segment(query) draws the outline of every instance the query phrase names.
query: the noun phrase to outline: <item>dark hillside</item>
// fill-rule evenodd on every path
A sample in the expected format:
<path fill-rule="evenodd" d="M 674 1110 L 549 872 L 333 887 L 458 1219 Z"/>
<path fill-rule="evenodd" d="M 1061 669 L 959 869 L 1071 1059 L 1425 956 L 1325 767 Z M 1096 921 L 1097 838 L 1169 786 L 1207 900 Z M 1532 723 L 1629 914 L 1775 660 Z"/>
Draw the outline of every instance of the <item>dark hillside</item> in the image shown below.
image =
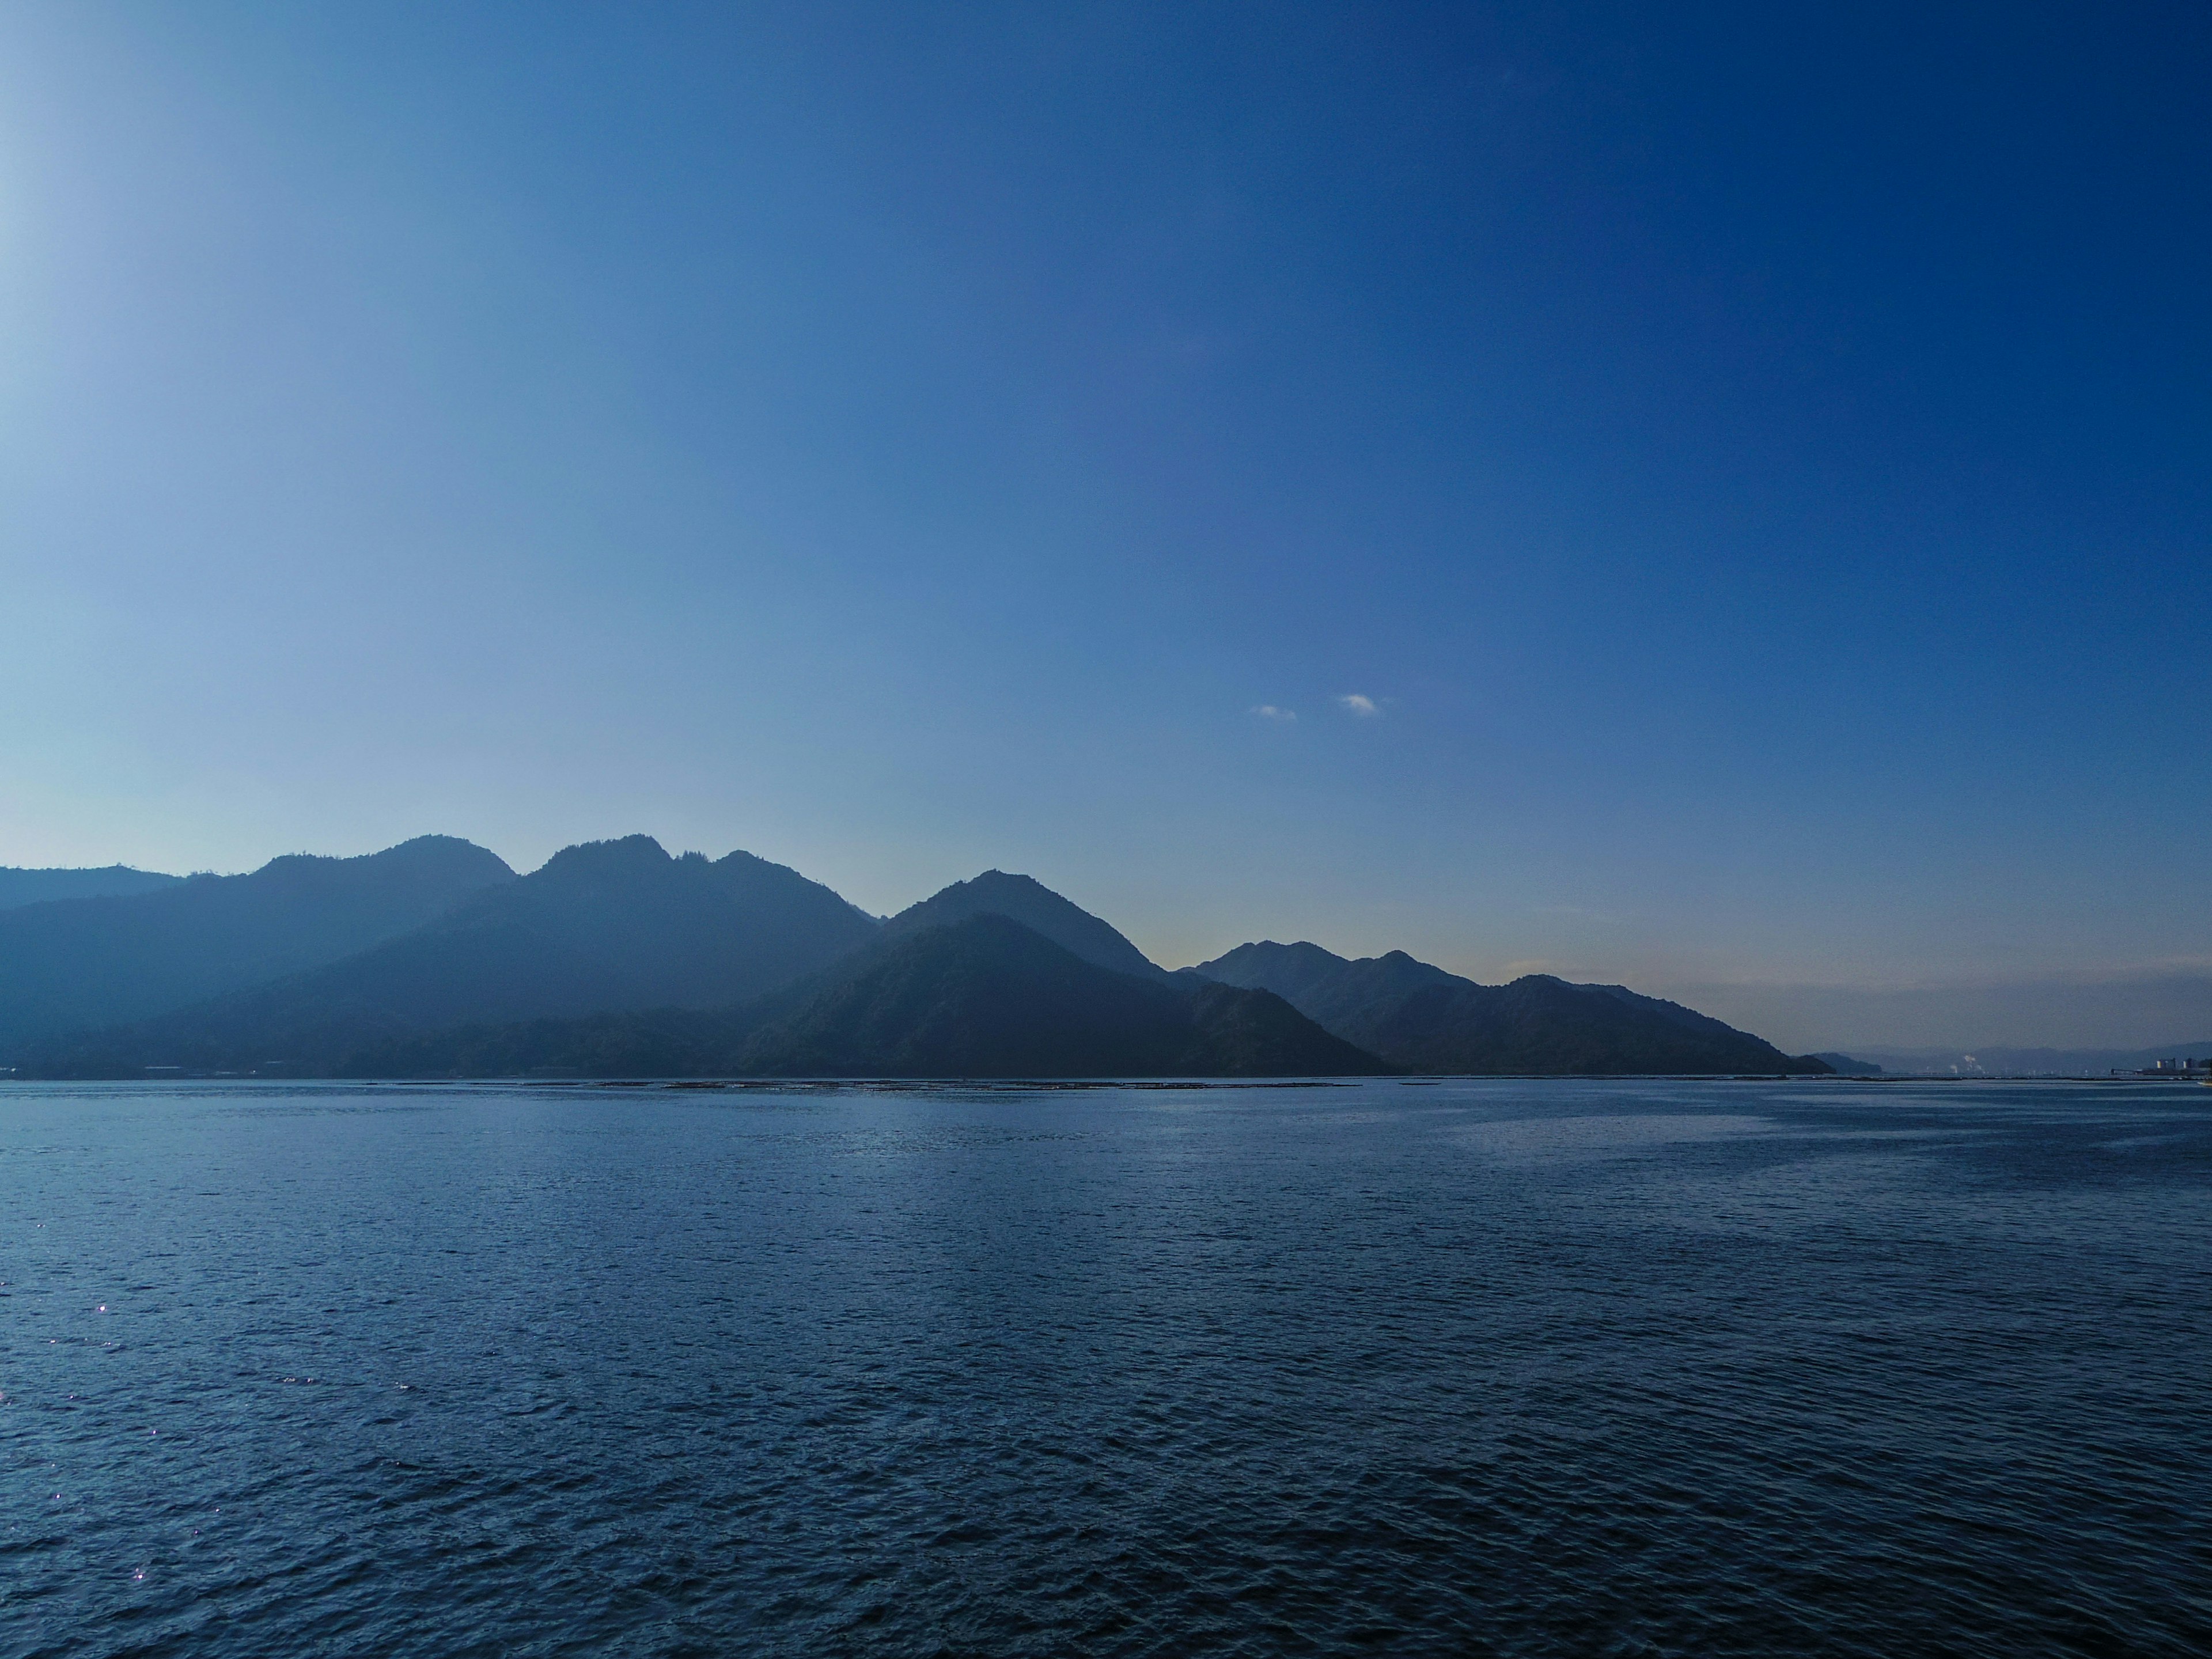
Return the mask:
<path fill-rule="evenodd" d="M 123 1075 L 151 1064 L 202 1069 L 251 1069 L 273 1060 L 300 1073 L 341 1070 L 351 1056 L 390 1038 L 469 1024 L 538 1020 L 657 1007 L 704 1008 L 737 1004 L 819 969 L 877 938 L 879 927 L 824 886 L 742 852 L 713 862 L 695 853 L 672 859 L 652 838 L 641 836 L 566 848 L 537 872 L 482 895 L 427 926 L 334 963 L 123 1030 L 106 1031 L 26 1056 L 31 1065 L 70 1074 Z"/>
<path fill-rule="evenodd" d="M 1262 942 L 1241 947 L 1189 971 L 1233 984 L 1272 988 L 1333 1033 L 1400 1066 L 1429 1073 L 1605 1074 L 1823 1073 L 1830 1069 L 1822 1060 L 1787 1056 L 1762 1040 L 1679 1005 L 1609 986 L 1574 985 L 1548 975 L 1529 975 L 1503 987 L 1484 986 L 1395 951 L 1380 957 L 1346 960 L 1313 945 Z"/>
<path fill-rule="evenodd" d="M 656 1011 L 459 1030 L 366 1045 L 344 1059 L 339 1070 L 362 1076 L 491 1075 L 1020 1078 L 1368 1075 L 1390 1069 L 1323 1031 L 1273 994 L 1203 982 L 1170 983 L 1102 970 L 1010 919 L 989 914 L 879 944 L 804 982 L 744 1006 L 719 1012 Z"/>
<path fill-rule="evenodd" d="M 14 909 L 28 904 L 85 898 L 134 896 L 176 885 L 185 878 L 117 866 L 95 868 L 31 868 L 0 867 L 0 910 Z"/>
<path fill-rule="evenodd" d="M 495 854 L 456 837 L 423 836 L 374 854 L 347 859 L 287 855 L 244 876 L 196 876 L 149 893 L 37 903 L 0 913 L 0 1052 L 70 1030 L 136 1020 L 336 960 L 419 927 L 474 894 L 514 881 L 514 872 Z"/>
<path fill-rule="evenodd" d="M 938 1077 L 1065 1077 L 1364 1074 L 1386 1068 L 1320 1030 L 1273 995 L 1218 987 L 1184 987 L 1101 969 L 1002 915 L 987 913 L 886 944 L 792 1016 L 769 1025 L 750 1039 L 736 1068 L 744 1074 Z"/>
<path fill-rule="evenodd" d="M 1262 942 L 1243 945 L 1192 971 L 1226 983 L 1273 990 L 1328 1029 L 1340 1033 L 1362 1029 L 1414 992 L 1437 985 L 1469 982 L 1395 950 L 1378 957 L 1347 960 L 1306 941 L 1289 945 Z"/>
<path fill-rule="evenodd" d="M 895 916 L 884 924 L 887 939 L 905 936 L 981 915 L 1000 915 L 1013 920 L 1085 960 L 1110 971 L 1154 978 L 1165 977 L 1164 971 L 1145 957 L 1133 944 L 1103 919 L 1085 911 L 1031 878 L 994 870 L 948 887 Z"/>
<path fill-rule="evenodd" d="M 1757 1037 L 1652 999 L 1624 999 L 1609 988 L 1574 985 L 1548 975 L 1529 975 L 1498 988 L 1466 981 L 1424 988 L 1367 1023 L 1376 1051 L 1410 1068 L 1425 1073 L 1593 1075 L 1646 1074 L 1826 1073 L 1830 1068 L 1820 1060 L 1788 1056 Z"/>

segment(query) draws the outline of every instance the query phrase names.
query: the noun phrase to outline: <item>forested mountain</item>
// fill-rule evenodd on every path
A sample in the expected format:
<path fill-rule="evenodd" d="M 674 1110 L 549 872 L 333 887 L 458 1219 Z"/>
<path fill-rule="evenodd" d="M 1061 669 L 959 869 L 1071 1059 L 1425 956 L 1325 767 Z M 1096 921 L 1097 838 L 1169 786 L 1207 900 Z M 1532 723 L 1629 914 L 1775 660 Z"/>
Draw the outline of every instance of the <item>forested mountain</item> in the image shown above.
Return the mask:
<path fill-rule="evenodd" d="M 1012 920 L 988 912 L 941 927 L 873 940 L 830 967 L 765 996 L 714 1010 L 667 1006 L 508 1021 L 404 1023 L 317 994 L 290 1004 L 250 997 L 52 1048 L 33 1058 L 42 1075 L 136 1076 L 149 1066 L 298 1075 L 474 1076 L 485 1075 L 892 1077 L 1279 1076 L 1373 1074 L 1390 1068 L 1321 1029 L 1276 995 L 1196 979 L 1124 975 L 1098 968 Z"/>
<path fill-rule="evenodd" d="M 82 898 L 132 896 L 179 884 L 185 878 L 117 865 L 95 868 L 27 868 L 0 866 L 0 912 L 30 904 Z"/>
<path fill-rule="evenodd" d="M 887 937 L 898 937 L 981 915 L 997 915 L 1016 921 L 1087 962 L 1115 972 L 1148 977 L 1165 977 L 1164 971 L 1147 959 L 1131 941 L 1099 917 L 1087 912 L 1030 877 L 993 870 L 946 888 L 892 917 L 885 925 Z"/>
<path fill-rule="evenodd" d="M 1312 945 L 1249 944 L 1196 969 L 1168 975 L 1111 926 L 1026 876 L 986 871 L 878 923 L 818 883 L 740 851 L 714 861 L 635 836 L 568 848 L 524 878 L 469 842 L 428 836 L 362 860 L 279 859 L 249 877 L 192 878 L 148 895 L 39 903 L 0 915 L 0 1058 L 29 1075 L 132 1077 L 153 1069 L 295 1075 L 481 1075 L 568 1071 L 586 1075 L 1038 1077 L 1298 1075 L 1375 1073 L 1602 1074 L 1821 1072 L 1829 1069 L 1671 1002 L 1541 975 L 1485 987 L 1397 952 L 1351 962 Z"/>
<path fill-rule="evenodd" d="M 1264 942 L 1243 946 L 1190 971 L 1223 982 L 1275 991 L 1334 1034 L 1408 1071 L 1441 1073 L 1576 1074 L 1826 1073 L 1832 1068 L 1818 1058 L 1788 1056 L 1760 1039 L 1674 1003 L 1639 995 L 1618 986 L 1576 985 L 1549 975 L 1528 975 L 1503 986 L 1484 986 L 1395 951 L 1380 957 L 1347 960 L 1306 942 L 1291 945 Z"/>
<path fill-rule="evenodd" d="M 347 1057 L 342 1068 L 356 1075 L 516 1075 L 548 1071 L 590 1076 L 1015 1078 L 1366 1075 L 1389 1068 L 1322 1030 L 1273 994 L 1198 981 L 1126 975 L 1099 968 L 1003 915 L 981 913 L 949 924 L 886 938 L 823 975 L 757 1003 L 712 1014 L 668 1010 L 461 1030 L 365 1048 Z"/>
<path fill-rule="evenodd" d="M 1401 950 L 1376 957 L 1347 960 L 1310 942 L 1285 945 L 1265 941 L 1243 946 L 1188 971 L 1223 982 L 1271 989 L 1331 1030 L 1361 1029 L 1418 991 L 1436 986 L 1471 983 L 1443 969 L 1418 961 Z"/>
<path fill-rule="evenodd" d="M 128 1027 L 46 1047 L 27 1058 L 39 1067 L 114 1075 L 150 1064 L 241 1070 L 271 1062 L 321 1071 L 377 1040 L 475 1023 L 517 1021 L 665 1006 L 699 1009 L 734 1005 L 817 969 L 878 936 L 879 926 L 826 887 L 741 851 L 714 862 L 696 853 L 672 859 L 653 838 L 639 836 L 564 848 L 538 871 L 481 894 L 424 926 L 334 963 Z"/>
<path fill-rule="evenodd" d="M 420 926 L 473 894 L 514 881 L 510 868 L 493 854 L 458 838 L 426 836 L 374 854 L 343 859 L 296 855 L 279 857 L 249 875 L 194 877 L 151 892 L 37 903 L 0 913 L 0 1054 L 63 1032 L 138 1019 L 338 959 Z"/>
<path fill-rule="evenodd" d="M 1388 1068 L 1322 1030 L 1273 994 L 1216 985 L 1190 985 L 1103 969 L 1001 914 L 981 912 L 959 921 L 890 940 L 789 1017 L 769 1023 L 749 1038 L 741 1070 L 744 1074 L 932 1076 L 1299 1075 L 1376 1073 Z"/>

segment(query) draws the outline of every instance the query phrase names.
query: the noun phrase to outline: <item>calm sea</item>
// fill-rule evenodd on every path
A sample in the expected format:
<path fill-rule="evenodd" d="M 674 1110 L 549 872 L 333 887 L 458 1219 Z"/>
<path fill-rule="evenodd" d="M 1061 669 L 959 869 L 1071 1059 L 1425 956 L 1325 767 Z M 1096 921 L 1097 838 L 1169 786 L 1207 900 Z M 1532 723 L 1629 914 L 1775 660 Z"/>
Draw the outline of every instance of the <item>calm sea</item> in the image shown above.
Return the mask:
<path fill-rule="evenodd" d="M 2192 1655 L 2212 1652 L 2212 1091 L 2185 1085 L 1497 1083 L 1195 1090 L 806 1091 L 301 1086 L 0 1086 L 0 1653 L 251 1655 Z"/>

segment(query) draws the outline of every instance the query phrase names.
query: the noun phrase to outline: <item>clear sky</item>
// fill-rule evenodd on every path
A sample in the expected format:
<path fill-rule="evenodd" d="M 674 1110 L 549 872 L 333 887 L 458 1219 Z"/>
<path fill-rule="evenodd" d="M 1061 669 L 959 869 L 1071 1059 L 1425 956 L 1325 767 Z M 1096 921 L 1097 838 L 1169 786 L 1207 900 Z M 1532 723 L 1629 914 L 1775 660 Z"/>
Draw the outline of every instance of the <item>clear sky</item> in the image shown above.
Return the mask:
<path fill-rule="evenodd" d="M 2212 15 L 2202 6 L 989 5 L 15 4 L 0 9 L 0 862 L 246 869 L 282 851 L 362 852 L 425 830 L 468 836 L 526 868 L 565 842 L 628 832 L 786 861 L 880 912 L 991 865 L 1036 874 L 1177 964 L 1256 936 L 1414 953 L 1489 981 L 1533 967 L 1679 995 L 1789 1043 L 2144 1041 L 2212 1034 Z M 2150 975 L 2165 986 L 2154 1019 L 2125 988 Z"/>

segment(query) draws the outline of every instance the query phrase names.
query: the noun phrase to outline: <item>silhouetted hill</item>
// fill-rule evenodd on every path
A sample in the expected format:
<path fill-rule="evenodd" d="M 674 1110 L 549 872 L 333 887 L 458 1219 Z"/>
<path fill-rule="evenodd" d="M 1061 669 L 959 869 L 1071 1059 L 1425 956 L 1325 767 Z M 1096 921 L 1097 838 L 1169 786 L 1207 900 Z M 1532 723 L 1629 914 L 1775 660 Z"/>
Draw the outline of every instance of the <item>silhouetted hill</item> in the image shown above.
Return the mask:
<path fill-rule="evenodd" d="M 1481 1074 L 1824 1073 L 1831 1068 L 1816 1058 L 1787 1056 L 1762 1040 L 1670 1001 L 1641 996 L 1618 986 L 1574 985 L 1549 975 L 1528 975 L 1502 987 L 1483 986 L 1395 951 L 1382 957 L 1346 960 L 1310 944 L 1263 943 L 1244 945 L 1191 971 L 1227 983 L 1273 990 L 1333 1033 L 1398 1066 L 1422 1073 Z"/>
<path fill-rule="evenodd" d="M 898 938 L 985 914 L 1002 915 L 1018 922 L 1087 962 L 1115 972 L 1152 978 L 1166 978 L 1165 971 L 1146 958 L 1133 943 L 1107 923 L 1027 876 L 992 871 L 948 887 L 891 918 L 884 926 L 886 938 Z"/>
<path fill-rule="evenodd" d="M 1396 950 L 1377 957 L 1347 960 L 1309 942 L 1286 945 L 1266 941 L 1240 946 L 1215 961 L 1188 971 L 1224 982 L 1273 990 L 1325 1027 L 1340 1034 L 1366 1025 L 1416 991 L 1438 985 L 1468 982 Z"/>
<path fill-rule="evenodd" d="M 149 893 L 41 902 L 0 913 L 0 1052 L 70 1030 L 138 1019 L 337 959 L 420 926 L 471 895 L 514 880 L 514 872 L 493 854 L 455 837 L 422 836 L 372 855 L 346 859 L 295 855 L 279 858 L 248 875 L 197 876 Z"/>
<path fill-rule="evenodd" d="M 1367 1075 L 1390 1069 L 1324 1031 L 1273 994 L 1198 981 L 1172 982 L 1103 970 L 1011 919 L 988 913 L 878 944 L 811 979 L 747 1006 L 713 1013 L 672 1010 L 466 1029 L 362 1046 L 336 1068 L 357 1076 L 497 1075 L 1002 1078 Z"/>
<path fill-rule="evenodd" d="M 1397 952 L 1351 962 L 1310 945 L 1250 944 L 1199 969 L 1166 975 L 1110 926 L 1028 878 L 992 870 L 879 924 L 822 885 L 746 854 L 672 858 L 647 836 L 568 848 L 526 878 L 468 843 L 429 837 L 365 860 L 280 859 L 250 878 L 196 878 L 151 895 L 37 904 L 1 915 L 0 1018 L 15 1018 L 10 1058 L 32 1075 L 130 1076 L 153 1066 L 296 1074 L 508 1074 L 551 1069 L 587 1074 L 960 1077 L 1353 1074 L 1401 1068 L 1431 1073 L 1597 1074 L 1826 1072 L 1819 1058 L 1792 1060 L 1759 1039 L 1671 1002 L 1540 975 L 1484 987 Z"/>
<path fill-rule="evenodd" d="M 884 944 L 799 1010 L 751 1035 L 738 1070 L 760 1076 L 1061 1077 L 1370 1074 L 1389 1069 L 1319 1028 L 1278 997 L 1223 986 L 1185 986 L 1103 969 L 1002 913 L 988 911 Z"/>
<path fill-rule="evenodd" d="M 512 1022 L 661 1007 L 703 1008 L 737 1004 L 813 971 L 878 937 L 879 926 L 827 888 L 742 851 L 713 862 L 695 853 L 672 859 L 652 837 L 641 836 L 564 848 L 539 870 L 482 895 L 422 927 L 338 962 L 155 1019 L 26 1054 L 26 1068 L 70 1074 L 125 1075 L 151 1064 L 200 1069 L 252 1069 L 275 1061 L 295 1072 L 330 1072 L 379 1040 L 477 1023 Z"/>
<path fill-rule="evenodd" d="M 97 868 L 24 868 L 0 866 L 0 910 L 14 909 L 29 904 L 85 898 L 132 896 L 179 884 L 185 878 L 117 865 Z"/>

